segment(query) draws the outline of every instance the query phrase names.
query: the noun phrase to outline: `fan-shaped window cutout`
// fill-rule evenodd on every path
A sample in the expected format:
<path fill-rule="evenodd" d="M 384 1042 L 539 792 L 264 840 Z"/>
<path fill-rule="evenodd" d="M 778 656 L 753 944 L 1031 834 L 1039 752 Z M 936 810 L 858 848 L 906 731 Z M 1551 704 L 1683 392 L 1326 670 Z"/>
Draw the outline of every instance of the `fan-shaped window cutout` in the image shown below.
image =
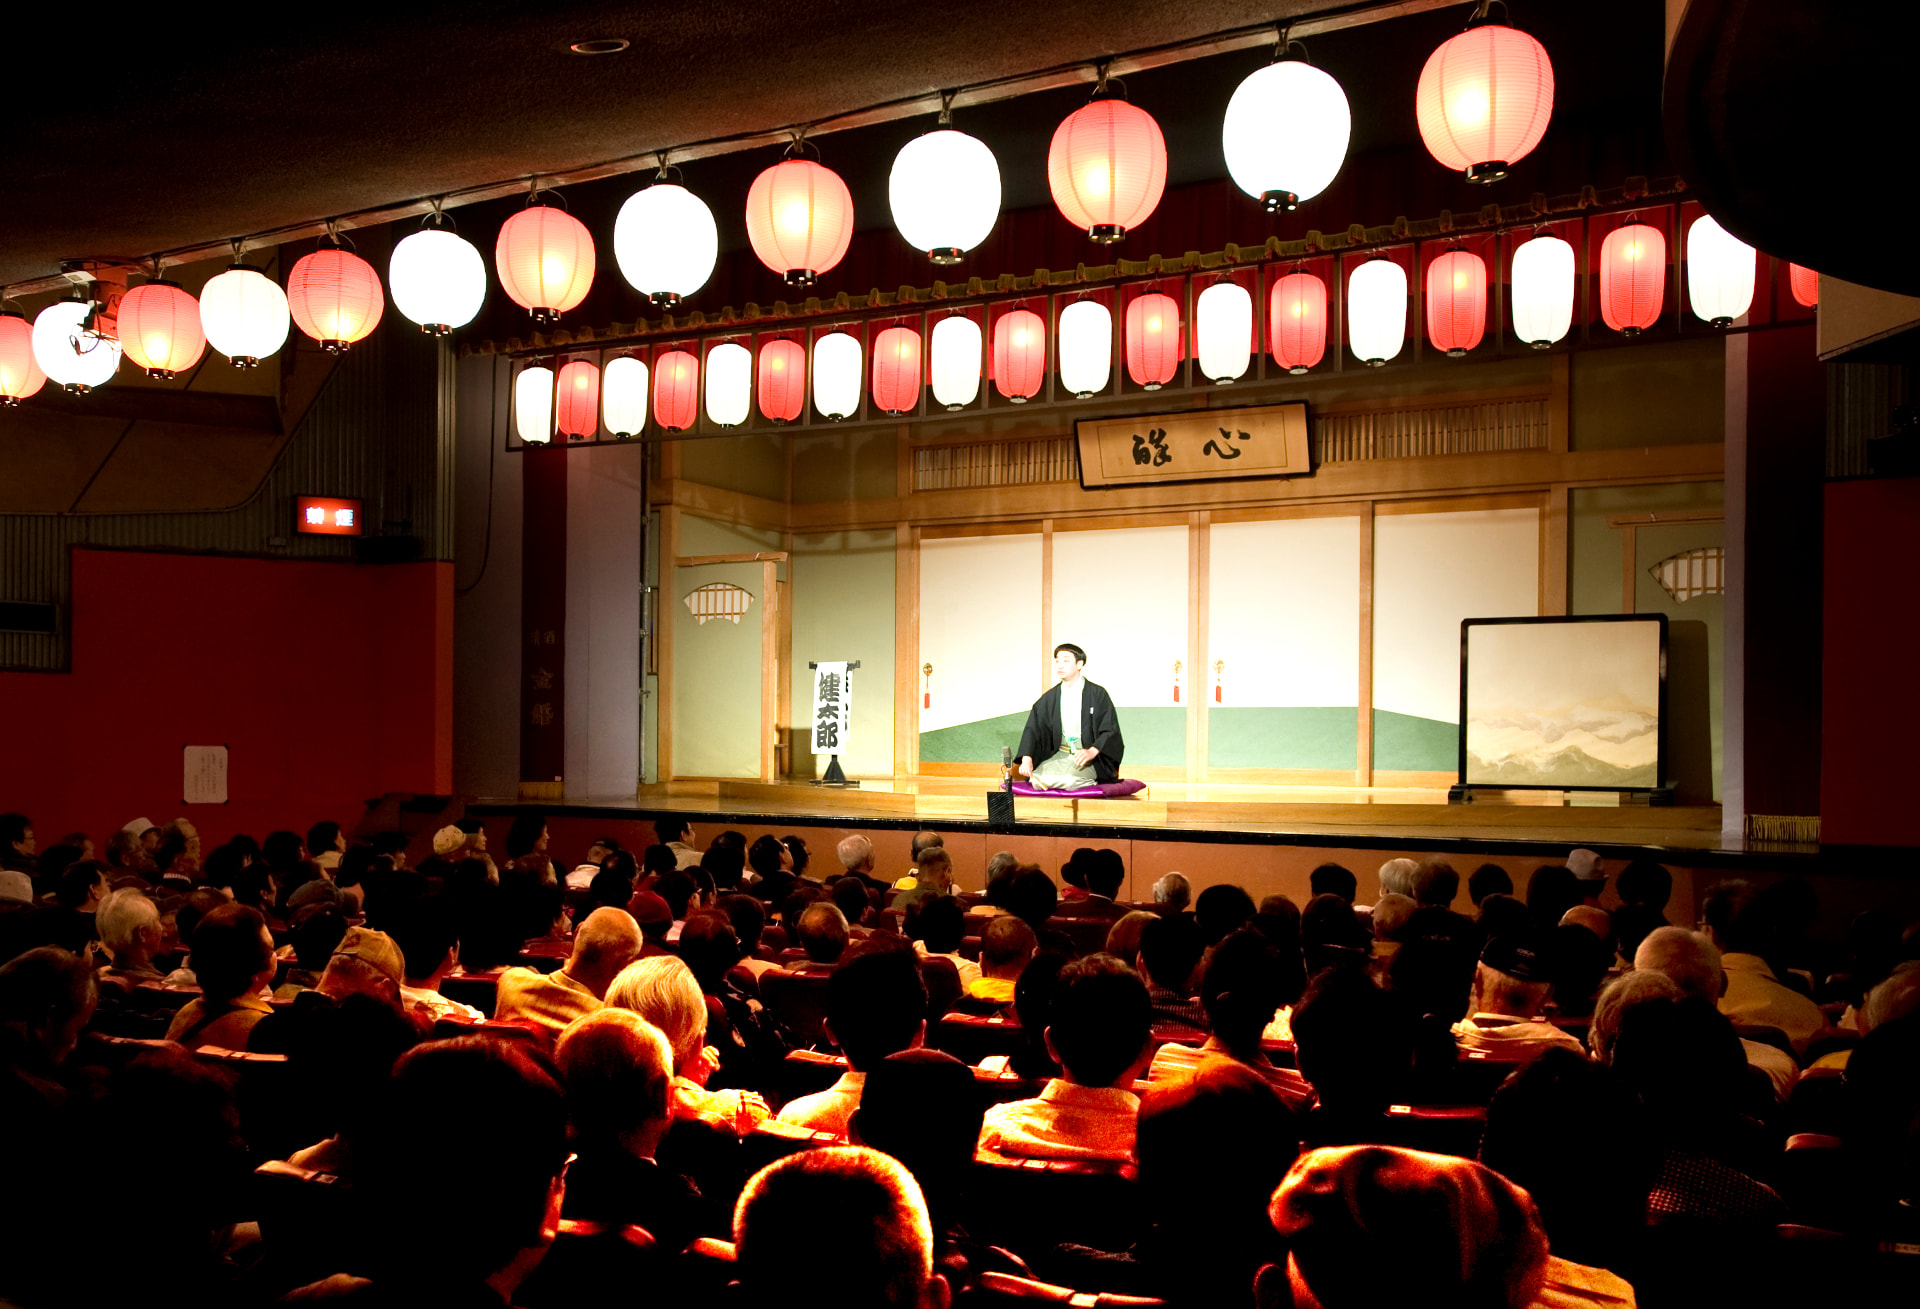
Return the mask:
<path fill-rule="evenodd" d="M 1724 547 L 1715 546 L 1692 549 L 1675 554 L 1650 567 L 1648 572 L 1675 601 L 1683 603 L 1704 595 L 1723 595 L 1725 591 Z"/>

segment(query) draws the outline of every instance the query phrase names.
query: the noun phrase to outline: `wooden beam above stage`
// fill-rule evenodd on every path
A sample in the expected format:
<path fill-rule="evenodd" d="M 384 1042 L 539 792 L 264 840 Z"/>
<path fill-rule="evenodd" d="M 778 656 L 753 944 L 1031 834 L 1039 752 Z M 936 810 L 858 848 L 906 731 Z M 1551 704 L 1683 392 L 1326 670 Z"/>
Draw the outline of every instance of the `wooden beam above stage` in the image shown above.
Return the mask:
<path fill-rule="evenodd" d="M 1073 482 L 933 491 L 889 499 L 791 505 L 788 526 L 795 531 L 837 530 L 875 523 L 905 521 L 924 525 L 951 521 L 1036 520 L 1052 516 L 1251 508 L 1372 499 L 1389 500 L 1496 491 L 1544 491 L 1557 484 L 1572 486 L 1708 480 L 1724 475 L 1724 446 L 1716 442 L 1681 446 L 1565 452 L 1530 451 L 1358 461 L 1321 466 L 1312 477 L 1228 483 L 1115 488 L 1087 492 Z"/>

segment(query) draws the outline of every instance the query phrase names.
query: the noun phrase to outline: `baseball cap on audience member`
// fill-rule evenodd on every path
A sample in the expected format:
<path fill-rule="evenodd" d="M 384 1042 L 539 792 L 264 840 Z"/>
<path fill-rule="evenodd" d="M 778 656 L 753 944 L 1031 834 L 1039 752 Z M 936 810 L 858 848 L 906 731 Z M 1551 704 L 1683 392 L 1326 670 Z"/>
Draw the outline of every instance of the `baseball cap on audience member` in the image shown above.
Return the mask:
<path fill-rule="evenodd" d="M 377 967 L 397 984 L 404 984 L 404 958 L 398 944 L 387 934 L 363 927 L 349 927 L 334 952 L 334 957 L 346 956 L 358 958 Z"/>
<path fill-rule="evenodd" d="M 148 831 L 157 829 L 157 825 L 147 818 L 143 816 L 126 823 L 121 830 L 137 837 L 142 837 Z"/>
<path fill-rule="evenodd" d="M 434 854 L 443 856 L 451 854 L 466 844 L 467 836 L 458 826 L 449 825 L 437 830 L 434 835 L 432 843 Z"/>
<path fill-rule="evenodd" d="M 674 920 L 671 910 L 666 900 L 655 892 L 643 890 L 635 893 L 627 903 L 627 910 L 641 926 L 659 926 L 671 924 Z"/>
<path fill-rule="evenodd" d="M 1520 931 L 1494 937 L 1483 950 L 1480 962 L 1492 969 L 1521 981 L 1550 981 L 1546 942 L 1533 931 Z"/>
<path fill-rule="evenodd" d="M 1444 1303 L 1519 1308 L 1532 1302 L 1543 1281 L 1550 1251 L 1533 1202 L 1525 1191 L 1476 1161 L 1392 1147 L 1361 1145 L 1317 1149 L 1300 1156 L 1272 1197 L 1268 1218 L 1291 1248 L 1290 1269 L 1327 1309 L 1431 1299 Z M 1378 1251 L 1393 1248 L 1394 1259 L 1380 1261 Z"/>

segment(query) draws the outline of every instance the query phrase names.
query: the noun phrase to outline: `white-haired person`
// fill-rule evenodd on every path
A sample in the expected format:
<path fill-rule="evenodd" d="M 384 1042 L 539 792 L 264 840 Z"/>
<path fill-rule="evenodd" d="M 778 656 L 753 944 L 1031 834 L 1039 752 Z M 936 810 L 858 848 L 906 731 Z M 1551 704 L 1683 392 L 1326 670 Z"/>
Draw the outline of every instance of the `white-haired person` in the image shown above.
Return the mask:
<path fill-rule="evenodd" d="M 109 893 L 95 912 L 96 929 L 109 962 L 98 971 L 103 980 L 116 981 L 130 987 L 144 982 L 164 980 L 164 975 L 155 964 L 155 957 L 161 950 L 164 938 L 158 906 L 147 893 L 133 888 L 123 888 Z"/>
<path fill-rule="evenodd" d="M 757 1092 L 736 1089 L 708 1090 L 706 1084 L 720 1068 L 720 1052 L 706 1045 L 708 1014 L 706 998 L 689 967 L 676 956 L 652 956 L 629 963 L 606 989 L 606 1006 L 631 1010 L 658 1028 L 667 1040 L 673 1056 L 673 1097 L 675 1118 L 695 1120 L 743 1136 L 771 1115 L 770 1107 Z"/>

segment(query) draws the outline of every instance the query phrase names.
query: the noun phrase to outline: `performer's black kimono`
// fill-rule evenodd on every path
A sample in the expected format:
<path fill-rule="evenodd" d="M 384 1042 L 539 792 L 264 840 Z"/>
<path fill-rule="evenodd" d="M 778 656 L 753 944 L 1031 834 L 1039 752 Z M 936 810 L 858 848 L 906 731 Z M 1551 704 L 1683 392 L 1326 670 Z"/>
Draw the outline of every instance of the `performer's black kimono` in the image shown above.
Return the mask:
<path fill-rule="evenodd" d="M 1118 781 L 1118 769 L 1123 757 L 1124 745 L 1112 699 L 1103 687 L 1083 679 L 1081 740 L 1082 746 L 1095 748 L 1100 752 L 1093 762 L 1097 782 Z M 1033 703 L 1014 758 L 1032 757 L 1035 768 L 1061 749 L 1061 686 L 1056 684 Z"/>

